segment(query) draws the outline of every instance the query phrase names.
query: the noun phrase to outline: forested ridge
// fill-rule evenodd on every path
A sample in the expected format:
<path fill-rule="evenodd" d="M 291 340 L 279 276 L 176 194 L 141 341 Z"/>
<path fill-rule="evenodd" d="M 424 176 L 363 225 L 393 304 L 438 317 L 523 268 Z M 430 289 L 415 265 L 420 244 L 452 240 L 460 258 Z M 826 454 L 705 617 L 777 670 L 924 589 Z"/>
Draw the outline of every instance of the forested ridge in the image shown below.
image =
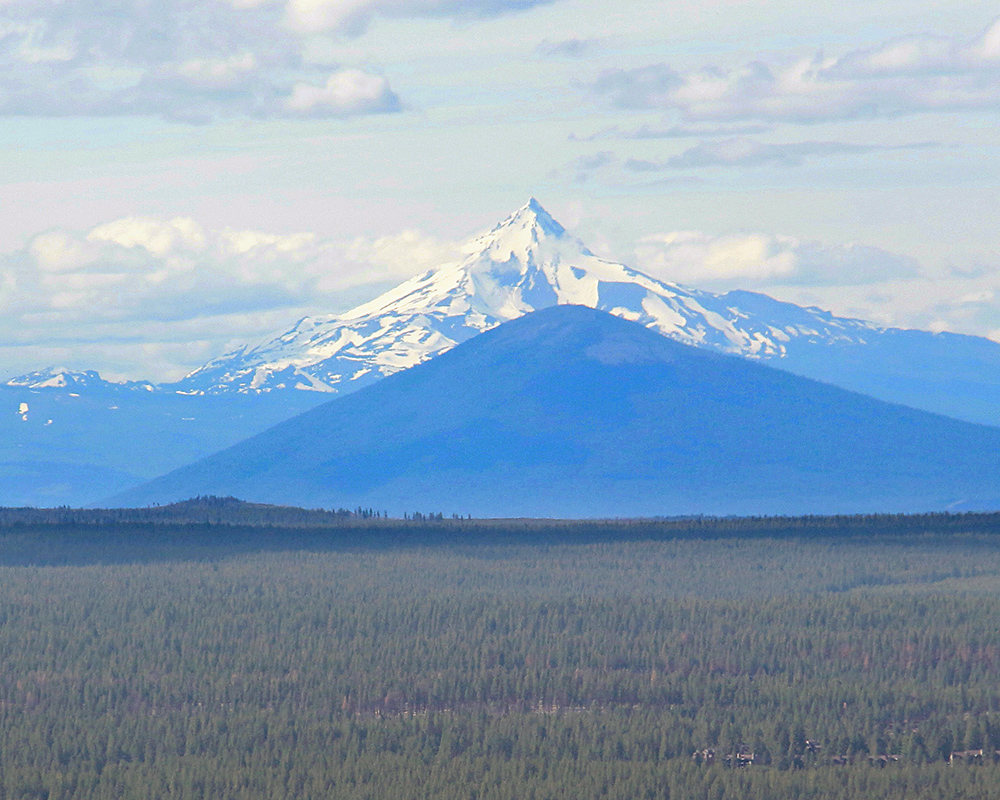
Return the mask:
<path fill-rule="evenodd" d="M 351 539 L 363 535 L 366 547 L 402 541 L 429 542 L 496 542 L 525 540 L 530 542 L 641 541 L 685 538 L 816 537 L 858 536 L 863 538 L 924 535 L 969 534 L 1000 535 L 1000 513 L 865 514 L 828 516 L 715 517 L 711 516 L 602 519 L 475 519 L 438 511 L 418 510 L 393 518 L 382 510 L 370 508 L 311 509 L 245 502 L 232 497 L 202 496 L 169 505 L 134 508 L 22 508 L 0 507 L 0 535 L 29 529 L 91 531 L 90 540 L 107 540 L 117 532 L 172 529 L 187 533 L 201 526 L 236 530 L 236 539 L 245 540 L 247 528 L 295 531 L 329 531 L 331 540 L 339 535 Z"/>
<path fill-rule="evenodd" d="M 471 800 L 527 798 L 1000 798 L 1000 578 L 1000 541 L 980 518 L 948 519 L 881 518 L 846 522 L 784 521 L 776 536 L 764 535 L 765 521 L 648 521 L 642 525 L 680 525 L 678 536 L 613 536 L 630 524 L 512 522 L 339 520 L 350 536 L 290 527 L 208 523 L 25 524 L 23 519 L 0 527 L 0 792 L 3 798 L 433 798 Z M 445 529 L 480 532 L 466 541 L 437 535 Z M 545 534 L 539 542 L 524 538 L 524 527 Z"/>

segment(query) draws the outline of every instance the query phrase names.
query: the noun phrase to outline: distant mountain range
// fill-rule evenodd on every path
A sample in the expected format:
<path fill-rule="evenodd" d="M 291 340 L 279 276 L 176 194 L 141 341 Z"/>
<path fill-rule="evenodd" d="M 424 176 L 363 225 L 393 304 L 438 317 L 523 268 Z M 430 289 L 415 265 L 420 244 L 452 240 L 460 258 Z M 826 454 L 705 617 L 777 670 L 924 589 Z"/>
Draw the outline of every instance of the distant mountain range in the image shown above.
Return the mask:
<path fill-rule="evenodd" d="M 533 200 L 489 232 L 470 241 L 460 262 L 435 268 L 344 314 L 308 317 L 257 345 L 245 345 L 206 364 L 175 384 L 109 383 L 94 372 L 46 370 L 15 378 L 0 388 L 0 478 L 0 505 L 80 505 L 96 498 L 95 489 L 106 485 L 109 492 L 158 475 L 228 446 L 338 395 L 345 395 L 435 357 L 489 329 L 533 311 L 561 304 L 587 305 L 639 323 L 674 340 L 710 351 L 742 356 L 882 399 L 974 422 L 1000 426 L 1000 345 L 983 338 L 887 328 L 743 291 L 715 294 L 657 280 L 625 266 L 596 257 Z"/>
<path fill-rule="evenodd" d="M 298 416 L 230 448 L 109 500 L 110 505 L 165 503 L 200 494 L 233 495 L 252 501 L 315 507 L 370 506 L 398 514 L 407 509 L 488 516 L 604 517 L 667 514 L 792 514 L 997 508 L 1000 503 L 1000 430 L 883 402 L 736 357 L 719 355 L 665 338 L 640 325 L 586 307 L 562 305 L 527 315 L 479 335 L 436 358 Z"/>
<path fill-rule="evenodd" d="M 76 392 L 139 391 L 151 392 L 156 390 L 156 385 L 147 381 L 127 381 L 115 383 L 104 380 L 97 371 L 92 370 L 75 372 L 62 367 L 49 367 L 44 369 L 22 375 L 7 381 L 6 387 L 38 390 L 59 389 Z"/>
<path fill-rule="evenodd" d="M 154 477 L 230 445 L 328 399 L 327 395 L 305 392 L 212 396 L 186 395 L 141 382 L 115 383 L 102 380 L 95 372 L 75 373 L 59 369 L 34 373 L 0 386 L 0 506 L 79 506 Z"/>

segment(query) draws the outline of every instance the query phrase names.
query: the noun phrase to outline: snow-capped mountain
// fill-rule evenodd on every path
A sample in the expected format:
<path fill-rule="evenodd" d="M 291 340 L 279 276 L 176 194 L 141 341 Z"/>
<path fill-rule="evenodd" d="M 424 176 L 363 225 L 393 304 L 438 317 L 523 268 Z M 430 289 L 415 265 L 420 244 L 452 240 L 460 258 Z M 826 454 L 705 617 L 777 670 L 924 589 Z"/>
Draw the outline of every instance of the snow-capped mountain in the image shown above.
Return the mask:
<path fill-rule="evenodd" d="M 291 329 L 256 346 L 241 347 L 214 360 L 185 377 L 178 386 L 183 390 L 209 393 L 265 391 L 290 387 L 343 394 L 429 359 L 486 330 L 530 312 L 558 304 L 584 305 L 635 321 L 679 341 L 731 354 L 767 359 L 785 357 L 798 346 L 861 342 L 881 329 L 864 321 L 839 318 L 815 308 L 803 308 L 744 291 L 719 295 L 660 281 L 626 266 L 596 257 L 533 199 L 503 222 L 465 246 L 465 258 L 418 275 L 374 300 L 341 315 L 304 317 Z"/>
<path fill-rule="evenodd" d="M 183 465 L 235 443 L 322 402 L 329 396 L 311 392 L 284 392 L 245 394 L 184 394 L 143 382 L 118 383 L 102 379 L 96 371 L 78 372 L 52 368 L 0 382 L 0 506 L 38 506 L 81 505 Z"/>
<path fill-rule="evenodd" d="M 118 383 L 105 380 L 95 370 L 74 371 L 61 367 L 48 367 L 41 370 L 34 371 L 8 380 L 5 385 L 9 387 L 18 387 L 28 389 L 83 389 L 92 390 L 96 389 L 153 391 L 155 386 L 147 381 L 129 381 Z"/>

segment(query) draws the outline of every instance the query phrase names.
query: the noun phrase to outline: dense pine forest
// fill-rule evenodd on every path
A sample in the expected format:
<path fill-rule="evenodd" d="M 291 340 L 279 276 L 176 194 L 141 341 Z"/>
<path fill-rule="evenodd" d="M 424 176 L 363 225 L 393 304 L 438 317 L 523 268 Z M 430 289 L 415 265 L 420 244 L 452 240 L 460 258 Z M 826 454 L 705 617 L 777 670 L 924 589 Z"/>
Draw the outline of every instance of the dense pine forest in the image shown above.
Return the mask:
<path fill-rule="evenodd" d="M 457 520 L 430 512 L 392 521 L 376 510 L 314 512 L 243 505 L 206 497 L 182 506 L 142 511 L 0 510 L 0 798 L 440 798 L 444 800 L 518 800 L 552 798 L 838 798 L 999 798 L 1000 783 L 1000 518 L 995 515 L 587 522 Z"/>

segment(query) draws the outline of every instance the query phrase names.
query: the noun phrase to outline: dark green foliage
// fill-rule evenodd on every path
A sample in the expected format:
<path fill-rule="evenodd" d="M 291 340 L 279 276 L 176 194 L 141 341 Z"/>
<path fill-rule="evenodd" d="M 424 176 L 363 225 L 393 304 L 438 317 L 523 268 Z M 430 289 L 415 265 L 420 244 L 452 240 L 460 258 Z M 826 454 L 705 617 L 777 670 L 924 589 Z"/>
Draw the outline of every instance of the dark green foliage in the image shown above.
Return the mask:
<path fill-rule="evenodd" d="M 444 800 L 508 800 L 530 798 L 753 798 L 946 800 L 1000 796 L 1000 624 L 1000 540 L 985 531 L 986 519 L 960 518 L 858 520 L 702 521 L 573 526 L 536 523 L 479 523 L 442 519 L 413 523 L 344 517 L 334 529 L 131 523 L 99 527 L 19 525 L 0 533 L 0 639 L 0 798 L 96 798 L 440 798 Z M 726 766 L 726 754 L 754 753 L 750 767 Z M 981 749 L 985 757 L 948 761 L 953 752 Z M 908 526 L 940 531 L 908 538 L 899 534 Z M 695 762 L 692 752 L 715 750 L 713 764 Z M 542 534 L 542 543 L 525 543 L 525 526 Z M 725 538 L 725 529 L 755 533 Z M 457 529 L 474 537 L 459 544 Z"/>

